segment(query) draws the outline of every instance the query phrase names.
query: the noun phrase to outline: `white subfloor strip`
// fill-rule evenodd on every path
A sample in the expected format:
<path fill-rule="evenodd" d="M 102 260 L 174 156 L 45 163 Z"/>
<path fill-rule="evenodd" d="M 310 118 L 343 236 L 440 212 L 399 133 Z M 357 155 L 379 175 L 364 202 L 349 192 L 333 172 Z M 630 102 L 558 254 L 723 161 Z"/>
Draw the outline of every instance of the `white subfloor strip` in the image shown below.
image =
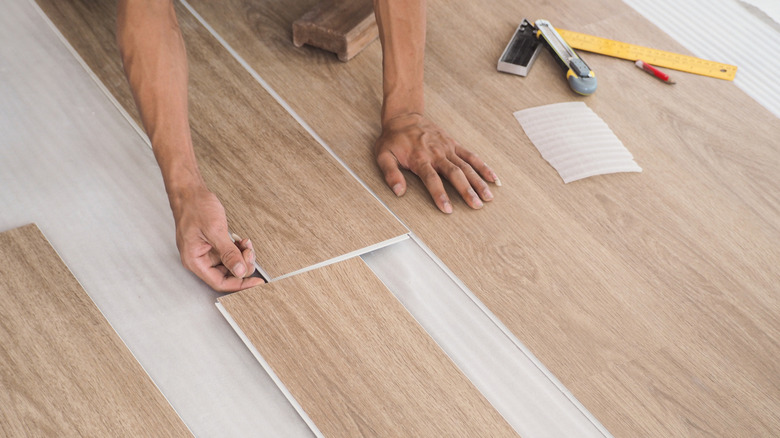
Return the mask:
<path fill-rule="evenodd" d="M 217 302 L 216 306 L 230 325 L 263 368 L 276 384 L 288 400 L 311 430 L 317 437 L 324 438 L 324 436 L 289 390 L 275 373 L 270 365 L 262 356 L 227 310 L 221 303 Z"/>
<path fill-rule="evenodd" d="M 751 97 L 774 114 L 780 118 L 780 81 L 777 77 L 780 70 L 780 58 L 777 54 L 780 43 L 780 30 L 753 14 L 743 5 L 734 0 L 623 0 L 630 6 L 697 56 L 702 58 L 735 65 L 739 68 L 734 83 Z"/>
<path fill-rule="evenodd" d="M 111 102 L 114 106 L 130 124 L 133 128 L 144 141 L 150 149 L 151 147 L 151 142 L 143 129 L 137 124 L 133 118 L 116 99 L 78 53 L 35 1 L 36 0 L 29 0 L 29 2 L 47 24 L 50 29 L 54 32 L 62 43 L 75 58 L 102 92 Z"/>
<path fill-rule="evenodd" d="M 411 240 L 364 255 L 363 259 L 429 334 L 519 434 L 525 438 L 551 437 L 611 437 L 610 433 L 520 341 L 413 233 Z"/>
<path fill-rule="evenodd" d="M 162 390 L 152 378 L 147 370 L 143 366 L 124 339 L 120 336 L 116 329 L 100 308 L 95 306 L 100 314 L 114 332 L 116 332 L 120 339 L 120 341 L 136 362 L 138 362 L 142 369 L 154 386 L 180 418 L 190 433 L 194 435 L 193 431 L 181 415 Z M 57 249 L 45 235 L 45 230 L 41 230 L 39 226 L 39 229 L 44 236 L 44 238 L 60 259 L 63 260 Z M 80 288 L 86 293 L 87 290 L 75 276 L 68 266 L 66 266 L 69 272 L 75 279 Z M 3 229 L 0 231 L 7 231 Z M 88 292 L 87 295 L 89 297 Z"/>

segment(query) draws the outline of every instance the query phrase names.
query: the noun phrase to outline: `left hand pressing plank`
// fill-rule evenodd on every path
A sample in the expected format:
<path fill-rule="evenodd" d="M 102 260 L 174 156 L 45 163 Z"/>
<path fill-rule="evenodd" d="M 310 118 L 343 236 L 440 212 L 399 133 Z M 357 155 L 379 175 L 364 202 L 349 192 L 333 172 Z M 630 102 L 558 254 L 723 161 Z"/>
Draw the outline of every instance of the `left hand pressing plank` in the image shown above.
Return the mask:
<path fill-rule="evenodd" d="M 446 193 L 441 176 L 447 179 L 471 208 L 478 209 L 483 206 L 483 201 L 491 201 L 494 197 L 485 181 L 501 184 L 494 171 L 473 153 L 465 149 L 435 124 L 419 114 L 413 113 L 393 118 L 383 124 L 383 132 L 376 142 L 375 149 L 377 162 L 384 175 L 385 181 L 397 196 L 402 196 L 406 190 L 406 181 L 400 169 L 407 169 L 419 176 L 439 209 L 445 213 L 452 213 L 452 205 Z"/>

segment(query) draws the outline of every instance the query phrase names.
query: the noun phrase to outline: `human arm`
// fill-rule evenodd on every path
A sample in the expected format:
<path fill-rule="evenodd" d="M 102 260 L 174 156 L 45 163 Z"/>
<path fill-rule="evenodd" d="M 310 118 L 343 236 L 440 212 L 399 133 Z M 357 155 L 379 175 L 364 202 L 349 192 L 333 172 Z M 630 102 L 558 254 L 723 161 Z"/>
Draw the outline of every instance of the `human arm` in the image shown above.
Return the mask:
<path fill-rule="evenodd" d="M 374 6 L 383 53 L 383 104 L 381 116 L 382 132 L 375 145 L 377 163 L 382 171 L 386 182 L 398 197 L 406 192 L 406 181 L 400 169 L 409 169 L 422 180 L 438 208 L 445 213 L 452 213 L 452 205 L 445 191 L 441 176 L 448 180 L 470 207 L 481 208 L 484 201 L 490 201 L 494 197 L 485 181 L 500 184 L 498 177 L 479 157 L 464 148 L 444 131 L 424 116 L 423 73 L 426 25 L 425 0 L 374 0 Z"/>
<path fill-rule="evenodd" d="M 186 52 L 176 16 L 172 0 L 119 0 L 117 20 L 117 38 L 126 74 L 145 129 L 151 141 L 154 154 L 160 168 L 176 225 L 176 240 L 183 265 L 216 290 L 225 292 L 238 290 L 261 283 L 263 279 L 247 278 L 254 270 L 254 252 L 252 244 L 248 239 L 233 242 L 229 236 L 224 208 L 214 194 L 208 190 L 200 174 L 194 152 L 188 119 L 187 87 L 188 75 Z"/>

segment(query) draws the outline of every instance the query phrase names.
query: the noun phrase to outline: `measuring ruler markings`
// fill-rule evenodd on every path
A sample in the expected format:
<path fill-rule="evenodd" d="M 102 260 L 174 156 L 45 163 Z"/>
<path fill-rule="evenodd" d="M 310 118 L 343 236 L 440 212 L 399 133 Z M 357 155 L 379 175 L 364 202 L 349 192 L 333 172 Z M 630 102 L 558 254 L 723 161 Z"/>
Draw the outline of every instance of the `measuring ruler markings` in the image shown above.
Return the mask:
<path fill-rule="evenodd" d="M 647 63 L 657 66 L 726 80 L 733 81 L 737 70 L 736 66 L 725 64 L 685 55 L 645 47 L 561 29 L 556 30 L 572 48 L 619 58 L 634 61 L 641 59 Z"/>

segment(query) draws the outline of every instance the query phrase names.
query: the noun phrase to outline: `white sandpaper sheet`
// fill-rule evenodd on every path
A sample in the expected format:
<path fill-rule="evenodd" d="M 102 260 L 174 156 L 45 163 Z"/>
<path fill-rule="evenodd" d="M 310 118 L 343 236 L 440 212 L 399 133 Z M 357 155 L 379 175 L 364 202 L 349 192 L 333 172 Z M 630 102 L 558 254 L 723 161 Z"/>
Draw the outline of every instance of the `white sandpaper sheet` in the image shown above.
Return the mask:
<path fill-rule="evenodd" d="M 597 175 L 624 172 L 642 172 L 630 153 L 605 122 L 583 102 L 566 102 L 525 109 L 514 113 L 526 134 L 539 151 L 544 159 L 548 161 L 559 174 L 565 183 Z"/>

